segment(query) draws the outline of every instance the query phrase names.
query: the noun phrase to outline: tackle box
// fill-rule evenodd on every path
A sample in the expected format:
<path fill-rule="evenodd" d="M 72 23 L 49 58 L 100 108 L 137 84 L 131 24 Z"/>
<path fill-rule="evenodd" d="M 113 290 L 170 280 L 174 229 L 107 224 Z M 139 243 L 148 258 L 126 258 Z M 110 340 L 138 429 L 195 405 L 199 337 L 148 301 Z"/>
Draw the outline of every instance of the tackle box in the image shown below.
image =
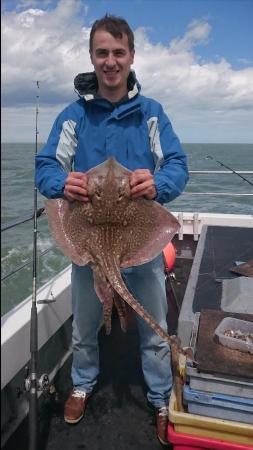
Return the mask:
<path fill-rule="evenodd" d="M 253 449 L 253 428 L 251 424 L 243 423 L 210 417 L 190 413 L 186 411 L 182 412 L 178 410 L 174 391 L 172 391 L 169 404 L 169 421 L 173 424 L 175 432 L 197 436 L 225 441 L 247 445 Z"/>
<path fill-rule="evenodd" d="M 192 389 L 186 384 L 183 391 L 183 398 L 184 402 L 187 406 L 190 413 L 223 419 L 251 424 L 253 424 L 253 400 L 248 398 L 232 396 L 215 393 L 211 393 Z"/>

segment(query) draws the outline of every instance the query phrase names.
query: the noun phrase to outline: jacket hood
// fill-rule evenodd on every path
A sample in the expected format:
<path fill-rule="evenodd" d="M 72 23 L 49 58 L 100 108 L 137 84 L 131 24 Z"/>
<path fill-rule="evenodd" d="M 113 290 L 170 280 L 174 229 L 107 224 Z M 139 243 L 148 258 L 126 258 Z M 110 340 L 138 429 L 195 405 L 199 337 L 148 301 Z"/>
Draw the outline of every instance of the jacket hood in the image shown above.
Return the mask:
<path fill-rule="evenodd" d="M 97 93 L 98 89 L 98 81 L 95 72 L 89 72 L 85 73 L 81 73 L 76 76 L 74 80 L 74 84 L 75 92 L 81 97 L 88 101 L 92 100 L 98 97 Z M 130 99 L 136 96 L 140 92 L 141 88 L 139 83 L 136 78 L 135 71 L 130 71 L 127 82 L 128 94 L 128 98 Z"/>

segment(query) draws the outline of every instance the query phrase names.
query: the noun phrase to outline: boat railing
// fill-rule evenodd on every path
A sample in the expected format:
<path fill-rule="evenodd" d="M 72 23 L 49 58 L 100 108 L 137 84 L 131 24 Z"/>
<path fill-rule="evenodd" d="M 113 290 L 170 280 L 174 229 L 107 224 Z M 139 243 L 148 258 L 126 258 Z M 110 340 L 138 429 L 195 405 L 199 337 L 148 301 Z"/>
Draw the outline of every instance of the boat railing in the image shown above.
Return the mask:
<path fill-rule="evenodd" d="M 243 178 L 245 174 L 246 175 L 253 175 L 253 171 L 251 170 L 237 170 L 236 172 L 232 170 L 189 170 L 189 174 L 192 175 L 230 175 L 234 175 L 235 173 Z M 243 192 L 220 192 L 222 191 L 214 192 L 206 192 L 186 191 L 188 190 L 184 191 L 182 195 L 188 196 L 189 195 L 194 195 L 198 196 L 200 195 L 209 196 L 207 195 L 216 196 L 239 197 L 244 197 L 253 196 L 253 192 L 249 193 Z M 252 184 L 253 186 L 253 183 L 249 183 Z"/>
<path fill-rule="evenodd" d="M 31 221 L 34 219 L 34 213 L 30 213 L 23 217 L 18 220 L 13 221 L 5 224 L 1 227 L 1 233 L 8 230 L 12 229 Z M 1 282 L 2 282 L 13 276 L 15 274 L 31 264 L 32 264 L 33 260 L 32 256 L 24 262 L 8 272 L 1 275 Z M 43 256 L 55 248 L 55 245 L 52 245 L 40 252 L 38 252 L 38 256 Z M 37 218 L 46 217 L 46 215 L 45 208 L 42 207 L 37 210 L 37 215 L 36 213 Z"/>
<path fill-rule="evenodd" d="M 189 191 L 185 190 L 181 195 L 213 195 L 236 196 L 253 196 L 253 192 L 249 193 L 241 192 L 243 193 L 221 192 L 203 192 Z M 17 226 L 25 223 L 29 221 L 33 220 L 34 216 L 33 213 L 24 217 L 19 220 L 5 224 L 1 228 L 1 232 L 5 231 Z M 189 170 L 189 174 L 191 175 L 212 174 L 210 175 L 217 174 L 230 175 L 235 172 L 228 170 Z M 245 171 L 237 171 L 237 174 L 249 175 L 253 175 L 253 170 L 249 170 Z M 37 218 L 45 214 L 45 208 L 41 208 L 37 210 Z"/>
<path fill-rule="evenodd" d="M 181 195 L 190 196 L 194 195 L 197 196 L 203 195 L 204 196 L 212 195 L 213 196 L 217 195 L 218 196 L 236 197 L 253 196 L 253 192 L 240 192 L 242 193 L 234 192 L 203 192 L 189 191 L 185 190 Z M 2 225 L 1 228 L 1 233 L 33 220 L 34 218 L 33 212 L 19 219 Z M 234 173 L 232 170 L 189 170 L 190 175 L 230 175 Z M 1 282 L 6 280 L 32 263 L 32 257 L 20 265 L 13 269 L 9 272 L 5 273 L 1 276 Z M 43 256 L 54 249 L 55 245 L 53 244 L 47 248 L 43 251 L 39 252 L 38 256 Z M 42 207 L 37 210 L 37 218 L 41 218 L 46 217 L 45 209 Z M 243 175 L 253 175 L 253 171 L 249 170 L 245 171 L 237 171 L 237 174 Z M 182 212 L 180 218 L 183 225 Z M 195 232 L 194 235 L 194 239 L 196 239 Z M 183 233 L 182 229 L 180 236 Z M 196 212 L 194 216 L 196 216 Z"/>

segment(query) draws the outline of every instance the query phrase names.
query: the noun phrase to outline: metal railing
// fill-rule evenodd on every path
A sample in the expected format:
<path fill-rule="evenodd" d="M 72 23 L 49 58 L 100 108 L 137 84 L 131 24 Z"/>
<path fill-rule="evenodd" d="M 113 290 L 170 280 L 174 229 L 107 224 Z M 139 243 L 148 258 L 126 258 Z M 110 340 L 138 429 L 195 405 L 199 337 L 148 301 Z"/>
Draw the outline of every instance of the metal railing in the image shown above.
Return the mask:
<path fill-rule="evenodd" d="M 253 192 L 251 193 L 219 192 L 193 192 L 185 191 L 181 195 L 198 196 L 202 195 L 223 196 L 242 197 L 245 196 L 253 196 Z M 5 231 L 23 224 L 33 220 L 34 218 L 33 212 L 23 217 L 18 220 L 5 224 L 1 228 L 1 233 Z M 189 174 L 196 175 L 209 175 L 207 174 L 213 175 L 217 174 L 228 175 L 234 174 L 235 172 L 231 170 L 189 170 Z M 26 261 L 1 277 L 1 282 L 7 279 L 32 263 L 32 257 Z M 37 218 L 46 217 L 45 208 L 39 208 L 36 213 Z M 53 244 L 42 252 L 38 252 L 40 256 L 43 256 L 55 248 Z M 237 171 L 236 174 L 243 175 L 253 175 L 253 171 L 249 170 L 245 171 Z"/>
<path fill-rule="evenodd" d="M 231 170 L 189 170 L 189 173 L 192 174 L 233 174 L 235 173 Z M 237 174 L 252 175 L 253 175 L 253 171 L 248 171 L 250 170 L 245 171 L 241 170 L 242 171 L 236 171 Z"/>
<path fill-rule="evenodd" d="M 229 170 L 189 170 L 189 174 L 195 175 L 199 175 L 203 174 L 208 175 L 208 174 L 213 175 L 217 174 L 218 175 L 222 174 L 223 175 L 228 175 L 235 174 L 235 173 L 246 181 L 248 181 L 249 180 L 245 180 L 244 175 L 253 175 L 253 171 L 249 170 L 245 171 L 243 170 L 239 171 Z M 198 192 L 194 191 L 194 192 L 185 191 L 182 195 L 195 195 L 199 196 L 200 195 L 225 196 L 240 197 L 249 196 L 253 196 L 253 192 L 251 193 L 226 192 Z M 253 183 L 249 183 L 253 185 Z"/>
<path fill-rule="evenodd" d="M 1 232 L 5 231 L 17 226 L 25 223 L 34 219 L 34 213 L 32 213 L 16 221 L 5 224 L 2 226 L 1 227 Z M 37 214 L 36 215 L 38 219 L 42 214 L 45 214 L 45 209 L 43 208 L 41 208 L 37 210 Z"/>
<path fill-rule="evenodd" d="M 18 220 L 11 222 L 8 223 L 1 226 L 1 233 L 33 220 L 34 219 L 34 215 L 35 214 L 31 213 Z M 1 276 L 1 282 L 6 280 L 21 270 L 28 266 L 33 262 L 33 258 L 28 258 L 23 264 L 19 265 L 10 271 L 6 273 Z M 39 218 L 44 217 L 46 216 L 45 209 L 40 207 L 37 211 L 36 217 Z M 54 244 L 43 251 L 39 252 L 39 256 L 43 256 L 55 248 Z"/>

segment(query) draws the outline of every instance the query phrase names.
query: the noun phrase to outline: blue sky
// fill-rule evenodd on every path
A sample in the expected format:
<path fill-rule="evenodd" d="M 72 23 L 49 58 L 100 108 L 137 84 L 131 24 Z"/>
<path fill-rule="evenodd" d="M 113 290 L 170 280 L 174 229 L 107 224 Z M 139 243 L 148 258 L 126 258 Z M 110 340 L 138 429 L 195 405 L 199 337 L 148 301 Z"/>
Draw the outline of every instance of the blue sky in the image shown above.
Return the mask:
<path fill-rule="evenodd" d="M 123 15 L 129 22 L 134 29 L 139 27 L 140 25 L 149 29 L 149 36 L 152 42 L 162 42 L 165 46 L 172 39 L 180 34 L 183 34 L 189 23 L 197 17 L 208 19 L 213 27 L 212 35 L 207 46 L 199 47 L 199 52 L 202 57 L 215 59 L 225 55 L 234 67 L 241 67 L 240 59 L 244 59 L 253 62 L 253 52 L 252 48 L 253 36 L 253 0 L 159 0 L 155 1 L 149 0 L 117 0 L 105 1 L 91 0 L 86 3 L 91 6 L 87 16 L 92 22 L 96 17 L 95 13 L 98 17 L 106 13 L 112 11 L 117 15 Z M 133 8 L 128 7 L 132 4 Z"/>
<path fill-rule="evenodd" d="M 17 0 L 2 0 L 2 39 L 3 43 L 2 62 L 2 132 L 4 141 L 33 141 L 34 111 L 36 92 L 35 80 L 39 79 L 41 83 L 40 96 L 40 141 L 46 139 L 56 115 L 65 106 L 76 99 L 73 89 L 73 78 L 77 73 L 92 70 L 87 51 L 89 31 L 93 21 L 107 13 L 123 16 L 129 23 L 135 33 L 136 53 L 134 68 L 142 87 L 142 94 L 156 98 L 162 104 L 182 142 L 253 142 L 253 46 L 253 0 L 63 0 L 55 1 Z"/>

